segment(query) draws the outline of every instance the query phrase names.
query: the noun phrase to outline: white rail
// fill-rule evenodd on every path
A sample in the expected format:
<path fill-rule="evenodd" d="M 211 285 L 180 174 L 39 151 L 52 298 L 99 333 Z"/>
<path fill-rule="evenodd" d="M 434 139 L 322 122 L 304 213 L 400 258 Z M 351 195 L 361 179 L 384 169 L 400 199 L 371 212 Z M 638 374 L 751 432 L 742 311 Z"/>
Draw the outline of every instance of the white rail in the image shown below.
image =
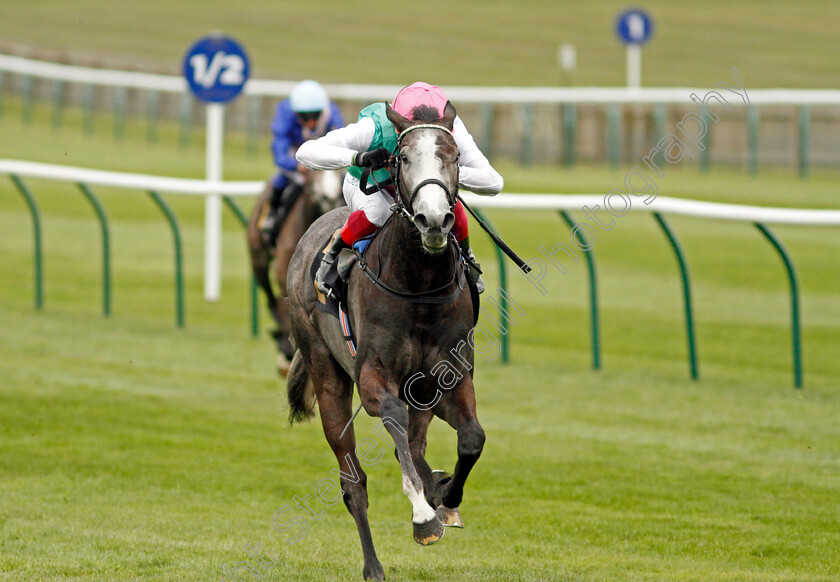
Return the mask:
<path fill-rule="evenodd" d="M 840 210 L 778 208 L 699 201 L 661 196 L 657 196 L 650 204 L 645 204 L 642 199 L 631 195 L 632 203 L 630 211 L 643 212 L 654 212 L 734 221 L 779 224 L 822 225 L 840 225 Z M 604 195 L 580 194 L 507 194 L 489 198 L 467 193 L 464 197 L 468 204 L 486 208 L 530 210 L 581 210 L 586 206 L 593 210 L 596 204 L 603 208 L 605 204 Z"/>
<path fill-rule="evenodd" d="M 214 182 L 205 180 L 165 177 L 141 174 L 105 171 L 17 160 L 0 159 L 0 174 L 59 181 L 142 190 L 204 196 L 213 193 L 228 196 L 255 196 L 264 189 L 264 181 L 230 181 Z M 654 212 L 735 221 L 780 224 L 821 225 L 840 225 L 840 210 L 777 208 L 708 202 L 659 196 L 649 204 L 645 204 L 641 198 L 632 197 L 631 211 Z M 512 193 L 489 197 L 466 193 L 461 194 L 469 205 L 481 208 L 532 210 L 581 210 L 586 206 L 592 209 L 597 204 L 604 208 L 604 196 L 599 194 L 534 194 Z"/>
<path fill-rule="evenodd" d="M 205 180 L 155 176 L 151 175 L 97 170 L 75 167 L 16 160 L 0 159 L 0 174 L 5 174 L 59 181 L 105 186 L 203 196 L 213 193 L 228 196 L 250 196 L 259 194 L 264 187 L 264 182 L 244 181 L 227 181 L 217 182 Z"/>
<path fill-rule="evenodd" d="M 551 87 L 447 87 L 447 95 L 457 102 L 486 103 L 567 103 L 578 102 L 601 103 L 686 103 L 692 93 L 703 96 L 710 88 L 627 88 L 591 87 L 573 88 Z M 8 55 L 0 55 L 0 71 L 60 81 L 97 85 L 140 89 L 183 94 L 187 89 L 185 80 L 179 76 L 163 75 L 72 66 Z M 840 90 L 776 89 L 748 89 L 750 103 L 757 105 L 791 104 L 804 105 L 840 105 Z M 396 85 L 324 84 L 328 92 L 334 99 L 380 100 L 391 99 L 402 86 Z M 252 79 L 247 82 L 244 91 L 250 95 L 279 97 L 288 95 L 296 81 L 287 81 Z M 733 99 L 732 104 L 742 104 L 742 99 Z"/>

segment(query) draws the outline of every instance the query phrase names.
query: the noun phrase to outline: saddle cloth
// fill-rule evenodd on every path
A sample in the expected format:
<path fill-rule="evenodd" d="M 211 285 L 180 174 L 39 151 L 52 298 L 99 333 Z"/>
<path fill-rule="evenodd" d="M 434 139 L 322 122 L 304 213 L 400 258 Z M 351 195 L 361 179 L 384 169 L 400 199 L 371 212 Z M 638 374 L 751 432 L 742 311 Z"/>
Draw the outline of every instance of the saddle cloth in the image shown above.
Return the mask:
<path fill-rule="evenodd" d="M 343 249 L 332 265 L 325 278 L 325 283 L 334 292 L 328 297 L 316 288 L 317 302 L 318 309 L 338 319 L 345 340 L 352 355 L 356 356 L 356 341 L 350 325 L 347 302 L 349 273 L 357 259 L 356 253 L 349 249 Z M 310 276 L 314 284 L 315 276 L 320 266 L 324 251 L 330 246 L 335 236 L 339 236 L 340 229 L 335 231 L 315 257 L 310 267 Z M 362 239 L 355 243 L 354 248 L 363 255 L 371 239 Z"/>

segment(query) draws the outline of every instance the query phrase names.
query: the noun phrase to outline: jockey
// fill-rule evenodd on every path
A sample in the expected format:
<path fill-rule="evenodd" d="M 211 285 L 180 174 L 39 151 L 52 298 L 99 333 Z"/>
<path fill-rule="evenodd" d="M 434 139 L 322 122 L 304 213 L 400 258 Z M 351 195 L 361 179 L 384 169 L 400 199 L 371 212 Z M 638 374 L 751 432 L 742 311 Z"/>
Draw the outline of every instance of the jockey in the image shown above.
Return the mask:
<path fill-rule="evenodd" d="M 321 137 L 329 131 L 344 126 L 343 117 L 338 107 L 330 101 L 325 90 L 317 81 L 306 80 L 294 85 L 289 98 L 278 103 L 271 127 L 273 137 L 271 148 L 278 172 L 272 180 L 272 194 L 270 200 L 270 209 L 260 226 L 264 236 L 272 241 L 276 236 L 283 218 L 302 191 L 306 168 L 297 162 L 294 156 L 297 149 L 305 141 Z"/>
<path fill-rule="evenodd" d="M 295 157 L 305 166 L 312 169 L 336 169 L 349 167 L 343 186 L 344 196 L 351 213 L 338 236 L 324 254 L 315 282 L 319 290 L 329 295 L 323 279 L 341 250 L 352 246 L 358 240 L 375 232 L 390 217 L 393 195 L 387 187 L 370 195 L 362 193 L 359 178 L 363 167 L 381 168 L 393 154 L 384 144 L 396 144 L 396 130 L 386 116 L 384 103 L 374 103 L 361 111 L 357 122 L 333 131 L 318 139 L 302 144 Z M 503 188 L 503 179 L 479 149 L 460 118 L 456 116 L 452 134 L 459 149 L 459 187 L 484 195 L 496 195 Z M 441 118 L 448 100 L 440 88 L 420 81 L 401 89 L 392 102 L 393 109 L 408 119 L 414 119 L 413 111 L 418 106 L 428 106 L 437 109 Z M 463 206 L 459 200 L 454 209 L 455 221 L 452 231 L 467 256 L 474 259 L 469 243 L 468 220 Z M 469 276 L 480 292 L 485 289 L 479 273 L 470 269 Z"/>

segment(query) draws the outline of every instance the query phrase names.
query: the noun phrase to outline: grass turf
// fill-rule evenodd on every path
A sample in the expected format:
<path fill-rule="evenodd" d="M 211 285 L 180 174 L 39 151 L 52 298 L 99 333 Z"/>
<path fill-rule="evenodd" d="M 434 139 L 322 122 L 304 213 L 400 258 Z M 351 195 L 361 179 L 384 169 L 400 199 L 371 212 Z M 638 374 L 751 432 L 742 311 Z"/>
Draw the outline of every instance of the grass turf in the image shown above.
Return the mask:
<path fill-rule="evenodd" d="M 223 30 L 243 43 L 251 58 L 253 75 L 258 78 L 315 79 L 334 82 L 407 84 L 421 78 L 440 85 L 621 86 L 625 84 L 625 52 L 614 31 L 614 20 L 628 3 L 614 0 L 566 2 L 561 6 L 551 0 L 530 0 L 526 6 L 499 0 L 430 0 L 417 7 L 366 0 L 350 3 L 333 0 L 286 1 L 254 0 L 235 6 L 218 0 L 205 2 L 199 8 L 185 0 L 150 0 L 140 3 L 110 3 L 99 0 L 77 0 L 70 4 L 56 0 L 6 0 L 0 9 L 0 39 L 2 43 L 118 68 L 143 68 L 179 75 L 183 55 L 195 40 L 214 30 Z M 812 0 L 795 6 L 780 0 L 715 0 L 687 5 L 660 0 L 649 0 L 643 4 L 654 20 L 654 36 L 644 49 L 643 86 L 712 86 L 737 66 L 747 87 L 836 87 L 836 33 L 840 7 L 830 0 Z M 559 73 L 558 45 L 572 42 L 577 48 L 577 68 L 573 76 Z"/>
<path fill-rule="evenodd" d="M 450 531 L 436 547 L 420 548 L 410 539 L 409 504 L 401 492 L 399 471 L 390 454 L 368 469 L 372 533 L 389 580 L 543 580 L 595 581 L 676 580 L 829 581 L 840 577 L 837 439 L 840 315 L 837 228 L 775 228 L 795 256 L 803 291 L 805 390 L 791 389 L 788 299 L 781 263 L 751 226 L 685 218 L 671 220 L 687 251 L 694 284 L 701 380 L 688 380 L 678 276 L 669 250 L 649 217 L 630 215 L 599 236 L 595 249 L 601 284 L 603 370 L 591 372 L 583 262 L 547 277 L 548 294 L 540 295 L 522 278 L 512 276 L 510 294 L 525 311 L 512 330 L 512 364 L 478 361 L 479 416 L 489 438 L 461 506 L 467 529 Z M 264 580 L 359 579 L 362 558 L 354 525 L 341 504 L 328 508 L 295 546 L 271 526 L 273 513 L 309 493 L 336 466 L 317 422 L 290 428 L 268 338 L 248 336 L 248 274 L 241 231 L 230 215 L 225 222 L 223 299 L 212 305 L 201 300 L 201 201 L 168 196 L 184 228 L 187 294 L 187 328 L 174 329 L 171 243 L 162 216 L 141 194 L 97 190 L 113 222 L 113 315 L 101 317 L 99 236 L 92 211 L 72 186 L 33 181 L 31 185 L 44 213 L 46 301 L 43 313 L 32 309 L 31 231 L 25 206 L 8 182 L 0 188 L 0 539 L 0 580 L 213 580 L 248 557 L 244 545 L 262 544 L 258 554 L 274 563 Z M 200 177 L 202 152 L 177 149 L 171 137 L 150 148 L 135 125 L 124 142 L 48 129 L 45 113 L 30 127 L 5 117 L 0 155 L 58 162 L 65 153 L 76 165 Z M 662 182 L 662 194 L 785 206 L 831 207 L 837 177 L 822 173 L 804 182 L 782 171 L 753 178 L 739 172 L 675 168 Z M 595 168 L 526 170 L 501 162 L 510 191 L 604 191 L 620 185 L 624 173 Z M 494 224 L 524 257 L 569 239 L 559 219 L 547 213 L 488 213 Z M 233 135 L 226 163 L 227 178 L 258 179 L 271 171 L 268 157 L 248 158 Z M 431 431 L 427 456 L 433 466 L 452 470 L 455 452 L 455 433 L 436 422 Z M 489 244 L 479 236 L 475 243 L 492 294 L 499 276 Z M 372 419 L 359 418 L 357 435 L 372 434 Z"/>

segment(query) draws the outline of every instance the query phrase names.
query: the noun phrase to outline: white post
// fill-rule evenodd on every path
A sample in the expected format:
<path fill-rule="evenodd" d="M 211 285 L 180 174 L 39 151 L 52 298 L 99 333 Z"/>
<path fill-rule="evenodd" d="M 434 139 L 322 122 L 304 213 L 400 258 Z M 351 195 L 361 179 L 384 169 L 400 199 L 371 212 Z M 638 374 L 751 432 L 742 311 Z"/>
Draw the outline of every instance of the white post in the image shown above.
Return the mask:
<path fill-rule="evenodd" d="M 634 43 L 627 45 L 627 84 L 628 88 L 640 88 L 641 84 L 641 45 Z"/>
<path fill-rule="evenodd" d="M 216 192 L 209 192 L 205 204 L 205 269 L 204 292 L 206 301 L 217 301 L 220 297 L 221 283 L 221 196 Z M 206 107 L 206 179 L 210 181 L 221 182 L 222 178 L 222 155 L 224 124 L 224 105 L 219 103 L 208 103 Z"/>
<path fill-rule="evenodd" d="M 565 73 L 567 84 L 572 85 L 572 76 L 576 68 L 576 49 L 574 44 L 567 43 L 558 46 L 558 64 L 562 72 Z"/>

